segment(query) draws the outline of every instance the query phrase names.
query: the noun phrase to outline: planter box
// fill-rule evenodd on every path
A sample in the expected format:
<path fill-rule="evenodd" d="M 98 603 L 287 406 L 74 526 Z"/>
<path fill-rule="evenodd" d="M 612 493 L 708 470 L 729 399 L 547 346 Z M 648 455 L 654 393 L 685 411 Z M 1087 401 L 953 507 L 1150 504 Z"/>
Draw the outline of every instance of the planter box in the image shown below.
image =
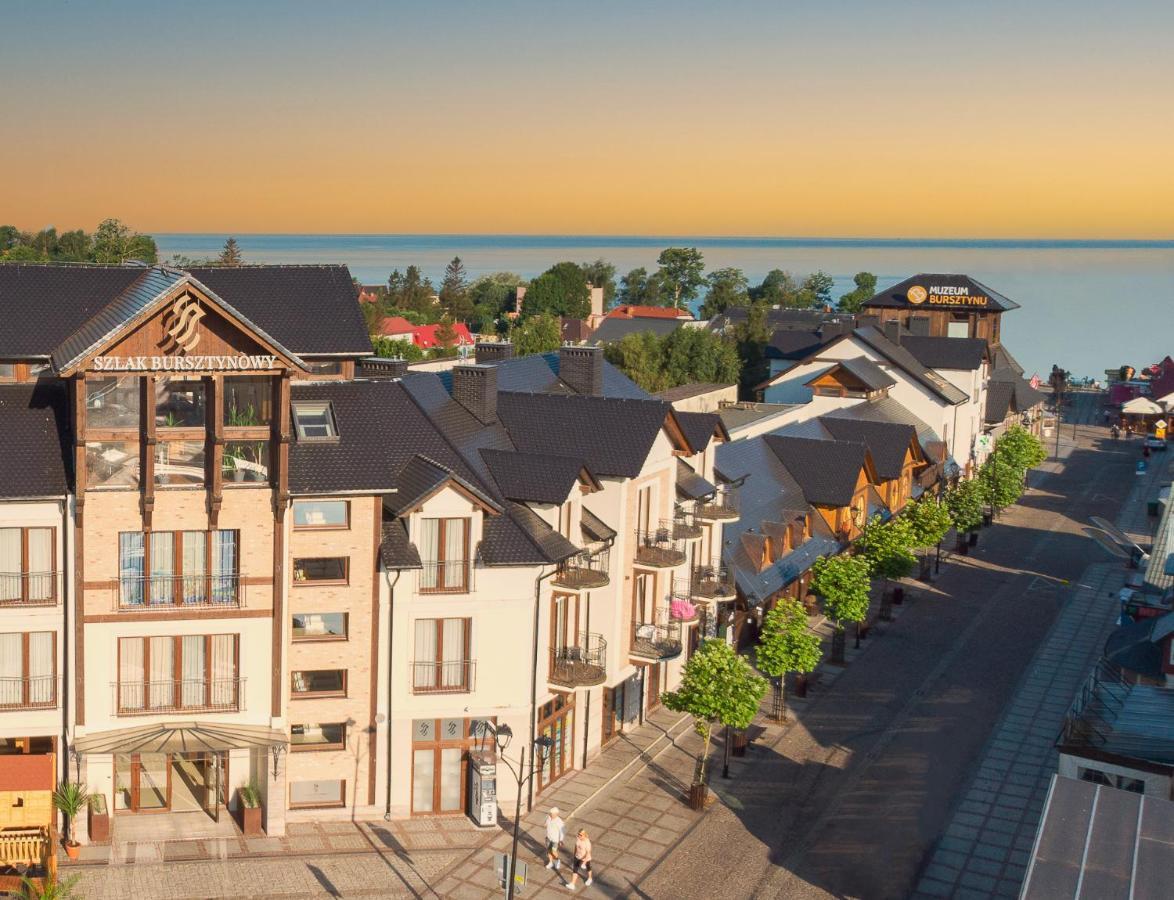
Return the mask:
<path fill-rule="evenodd" d="M 696 811 L 703 810 L 708 800 L 709 789 L 707 785 L 692 784 L 690 787 L 688 800 L 690 808 Z"/>
<path fill-rule="evenodd" d="M 978 537 L 979 537 L 977 532 L 971 532 L 968 537 L 968 543 L 970 547 L 975 547 L 978 543 Z"/>
<path fill-rule="evenodd" d="M 241 826 L 242 834 L 247 837 L 252 836 L 262 836 L 264 833 L 262 826 L 263 807 L 246 807 L 242 806 L 240 810 Z"/>
<path fill-rule="evenodd" d="M 88 809 L 88 830 L 90 843 L 107 843 L 110 839 L 110 819 L 103 794 L 98 794 L 93 797 Z"/>
<path fill-rule="evenodd" d="M 747 732 L 743 730 L 733 730 L 732 734 L 731 755 L 738 757 L 745 757 L 749 739 Z"/>
<path fill-rule="evenodd" d="M 904 587 L 895 587 L 892 592 L 892 601 L 894 605 L 899 605 L 903 604 L 905 592 Z"/>

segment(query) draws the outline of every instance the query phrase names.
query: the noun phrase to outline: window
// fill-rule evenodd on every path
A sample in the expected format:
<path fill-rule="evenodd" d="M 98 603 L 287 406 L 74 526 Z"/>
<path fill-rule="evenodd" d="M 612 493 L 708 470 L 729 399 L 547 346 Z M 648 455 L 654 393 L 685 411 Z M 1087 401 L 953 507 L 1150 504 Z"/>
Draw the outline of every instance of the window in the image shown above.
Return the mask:
<path fill-rule="evenodd" d="M 965 338 L 970 337 L 970 323 L 969 316 L 964 313 L 955 313 L 951 315 L 951 319 L 947 324 L 947 336 L 953 338 Z"/>
<path fill-rule="evenodd" d="M 56 635 L 52 632 L 0 634 L 0 709 L 54 708 L 57 701 L 56 651 Z"/>
<path fill-rule="evenodd" d="M 128 376 L 86 377 L 86 395 L 87 425 L 88 429 L 133 429 L 137 433 L 140 427 L 140 377 Z"/>
<path fill-rule="evenodd" d="M 56 597 L 55 546 L 55 531 L 51 528 L 13 528 L 0 528 L 0 604 L 17 603 L 52 603 Z"/>
<path fill-rule="evenodd" d="M 467 785 L 467 768 L 468 752 L 479 745 L 484 739 L 488 725 L 495 724 L 497 720 L 452 718 L 414 720 L 412 724 L 412 797 L 411 810 L 413 814 L 460 813 L 465 809 L 465 789 Z"/>
<path fill-rule="evenodd" d="M 420 591 L 430 593 L 451 593 L 468 591 L 468 555 L 470 520 L 465 518 L 431 519 L 422 519 L 419 549 L 423 561 L 420 576 Z"/>
<path fill-rule="evenodd" d="M 445 619 L 420 619 L 415 622 L 414 636 L 413 691 L 417 693 L 467 692 L 472 689 L 472 663 L 469 657 L 471 620 L 464 618 L 449 618 Z"/>
<path fill-rule="evenodd" d="M 0 363 L 0 380 L 6 381 L 15 379 L 15 364 L 11 363 Z"/>
<path fill-rule="evenodd" d="M 119 536 L 120 607 L 125 608 L 141 608 L 145 606 L 202 606 L 239 604 L 239 532 L 235 530 L 207 531 L 122 532 Z"/>
<path fill-rule="evenodd" d="M 1145 793 L 1145 784 L 1143 780 L 1128 776 L 1109 773 L 1099 770 L 1080 767 L 1077 772 L 1080 780 L 1111 787 L 1122 790 L 1141 794 Z"/>
<path fill-rule="evenodd" d="M 138 441 L 121 441 L 87 442 L 86 447 L 86 464 L 87 488 L 138 488 L 140 481 L 140 462 Z"/>
<path fill-rule="evenodd" d="M 238 636 L 232 634 L 119 638 L 118 646 L 118 675 L 117 698 L 119 715 L 134 715 L 173 710 L 200 711 L 234 711 L 239 709 Z"/>
<path fill-rule="evenodd" d="M 267 442 L 259 441 L 229 441 L 225 443 L 222 459 L 222 472 L 225 483 L 267 483 L 269 476 L 269 446 Z"/>
<path fill-rule="evenodd" d="M 339 807 L 345 805 L 345 780 L 317 780 L 315 781 L 296 781 L 290 783 L 290 808 L 327 807 Z"/>
<path fill-rule="evenodd" d="M 346 670 L 306 670 L 291 672 L 292 684 L 292 692 L 294 697 L 324 696 L 346 696 Z"/>
<path fill-rule="evenodd" d="M 50 368 L 49 363 L 44 362 L 28 363 L 28 374 L 30 378 L 39 378 L 49 372 Z"/>
<path fill-rule="evenodd" d="M 156 444 L 154 482 L 156 486 L 203 485 L 205 481 L 205 445 L 203 441 L 173 440 L 163 440 Z"/>
<path fill-rule="evenodd" d="M 293 615 L 292 640 L 298 641 L 345 640 L 348 634 L 348 615 L 344 613 L 303 613 Z"/>
<path fill-rule="evenodd" d="M 226 427 L 250 427 L 269 426 L 272 421 L 272 402 L 273 380 L 265 376 L 226 376 L 223 381 L 224 398 L 223 423 Z"/>
<path fill-rule="evenodd" d="M 205 423 L 205 387 L 203 381 L 198 379 L 170 378 L 161 378 L 156 381 L 156 397 L 155 418 L 156 428 L 196 428 L 203 427 Z"/>
<path fill-rule="evenodd" d="M 332 405 L 329 401 L 301 401 L 293 403 L 293 418 L 298 439 L 307 441 L 336 439 L 338 435 L 335 422 Z"/>
<path fill-rule="evenodd" d="M 342 500 L 326 500 L 320 501 L 301 500 L 293 502 L 294 524 L 295 529 L 312 529 L 343 528 L 349 527 L 349 502 Z"/>
<path fill-rule="evenodd" d="M 336 360 L 334 361 L 307 362 L 308 371 L 312 374 L 321 375 L 342 375 L 342 363 Z"/>
<path fill-rule="evenodd" d="M 291 750 L 296 751 L 303 751 L 345 749 L 346 741 L 346 723 L 307 723 L 305 724 L 295 724 L 291 726 Z"/>
<path fill-rule="evenodd" d="M 347 584 L 348 577 L 349 559 L 345 557 L 330 557 L 328 558 L 299 558 L 294 560 L 294 584 Z"/>

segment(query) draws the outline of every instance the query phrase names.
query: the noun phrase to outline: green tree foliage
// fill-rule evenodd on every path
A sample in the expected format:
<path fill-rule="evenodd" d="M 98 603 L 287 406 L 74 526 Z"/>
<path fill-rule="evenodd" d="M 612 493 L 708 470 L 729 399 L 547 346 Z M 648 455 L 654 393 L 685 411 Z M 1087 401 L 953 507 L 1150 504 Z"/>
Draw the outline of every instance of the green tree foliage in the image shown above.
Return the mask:
<path fill-rule="evenodd" d="M 229 237 L 226 241 L 217 261 L 221 266 L 232 267 L 238 267 L 242 265 L 244 261 L 239 245 L 234 237 Z"/>
<path fill-rule="evenodd" d="M 10 225 L 0 226 L 0 262 L 44 262 L 63 261 L 119 264 L 133 260 L 153 264 L 158 261 L 158 249 L 152 236 L 133 232 L 117 219 L 107 219 L 100 224 L 92 236 L 81 230 L 70 231 L 59 234 L 51 227 L 38 232 L 23 232 Z"/>
<path fill-rule="evenodd" d="M 886 590 L 889 581 L 905 577 L 910 574 L 916 562 L 912 549 L 915 545 L 915 539 L 910 521 L 903 517 L 894 517 L 884 522 L 877 515 L 866 526 L 857 543 L 857 549 L 868 563 L 870 576 L 884 579 Z"/>
<path fill-rule="evenodd" d="M 824 611 L 837 630 L 842 632 L 846 622 L 862 622 L 866 617 L 869 605 L 870 571 L 869 561 L 863 557 L 842 554 L 818 559 L 813 567 L 812 588 L 823 600 Z"/>
<path fill-rule="evenodd" d="M 472 322 L 478 331 L 487 331 L 491 323 L 496 324 L 503 320 L 506 313 L 515 310 L 517 288 L 527 282 L 519 275 L 509 272 L 496 272 L 476 279 L 469 285 L 468 295 L 473 308 Z"/>
<path fill-rule="evenodd" d="M 157 261 L 158 253 L 156 243 L 152 237 L 133 232 L 117 219 L 107 219 L 100 224 L 94 234 L 92 244 L 93 261 L 100 263 L 113 263 L 118 264 L 132 260 L 153 264 Z"/>
<path fill-rule="evenodd" d="M 981 500 L 995 513 L 1017 502 L 1023 491 L 1025 470 L 1011 463 L 1008 459 L 992 453 L 979 470 L 975 480 L 978 484 Z"/>
<path fill-rule="evenodd" d="M 589 289 L 584 271 L 574 262 L 560 262 L 532 281 L 527 290 L 522 308 L 522 318 L 539 315 L 564 316 L 572 318 L 586 318 L 590 312 Z"/>
<path fill-rule="evenodd" d="M 515 347 L 515 353 L 520 356 L 557 350 L 561 345 L 561 327 L 558 319 L 551 315 L 541 314 L 531 316 L 514 324 L 507 335 Z"/>
<path fill-rule="evenodd" d="M 755 400 L 755 387 L 763 382 L 769 374 L 769 362 L 766 356 L 766 349 L 771 337 L 771 331 L 767 324 L 767 304 L 755 301 L 749 308 L 746 320 L 735 325 L 731 331 L 731 336 L 742 364 L 739 394 L 742 399 Z"/>
<path fill-rule="evenodd" d="M 744 306 L 749 304 L 748 281 L 743 271 L 737 268 L 722 268 L 709 273 L 707 277 L 708 290 L 699 314 L 700 319 L 709 319 L 723 312 L 731 306 Z"/>
<path fill-rule="evenodd" d="M 755 656 L 757 669 L 772 677 L 775 693 L 775 718 L 785 719 L 785 676 L 789 673 L 808 673 L 814 671 L 822 656 L 822 646 L 819 637 L 809 630 L 807 616 L 802 603 L 793 599 L 782 599 L 765 615 Z"/>
<path fill-rule="evenodd" d="M 983 500 L 980 486 L 974 479 L 959 482 L 946 492 L 945 501 L 955 530 L 960 534 L 977 530 L 981 524 Z"/>
<path fill-rule="evenodd" d="M 454 321 L 468 322 L 474 311 L 473 304 L 468 294 L 467 274 L 464 266 L 459 257 L 454 257 L 446 267 L 439 294 L 439 303 L 447 316 Z"/>
<path fill-rule="evenodd" d="M 389 312 L 407 316 L 405 311 L 420 314 L 426 318 L 425 325 L 439 320 L 440 311 L 436 299 L 436 292 L 430 280 L 422 274 L 417 266 L 410 264 L 402 274 L 397 268 L 389 275 L 387 301 Z"/>
<path fill-rule="evenodd" d="M 755 674 L 745 657 L 739 655 L 722 640 L 712 639 L 703 642 L 685 665 L 680 688 L 663 695 L 663 704 L 671 710 L 692 716 L 695 731 L 703 739 L 703 746 L 698 754 L 693 784 L 705 785 L 713 728 L 721 726 L 744 729 L 752 722 L 767 688 L 766 680 Z"/>
<path fill-rule="evenodd" d="M 683 384 L 703 382 L 728 384 L 737 382 L 741 365 L 735 346 L 715 333 L 702 328 L 679 328 L 662 337 L 651 332 L 640 332 L 627 335 L 621 341 L 604 346 L 605 357 L 646 390 L 653 393 Z"/>
<path fill-rule="evenodd" d="M 617 291 L 616 270 L 614 265 L 600 258 L 592 262 L 585 263 L 580 266 L 589 285 L 603 288 L 603 302 L 605 310 L 611 307 L 616 296 Z"/>
<path fill-rule="evenodd" d="M 1020 425 L 1012 425 L 999 437 L 992 455 L 1004 460 L 1015 468 L 1025 471 L 1035 468 L 1047 459 L 1047 452 L 1040 440 Z"/>
<path fill-rule="evenodd" d="M 659 254 L 657 277 L 662 293 L 668 294 L 664 305 L 670 305 L 679 308 L 687 308 L 688 304 L 696 298 L 700 290 L 705 284 L 703 254 L 696 248 L 667 248 Z"/>
<path fill-rule="evenodd" d="M 868 272 L 859 272 L 854 277 L 855 289 L 840 296 L 838 307 L 840 311 L 848 313 L 856 313 L 860 311 L 864 303 L 876 294 L 877 276 Z"/>
<path fill-rule="evenodd" d="M 410 362 L 422 360 L 426 358 L 425 352 L 411 341 L 379 336 L 373 336 L 372 342 L 376 357 L 388 359 L 403 359 Z"/>
<path fill-rule="evenodd" d="M 910 528 L 910 534 L 914 548 L 927 549 L 936 545 L 948 532 L 952 523 L 950 512 L 945 503 L 927 494 L 908 504 L 901 517 L 907 522 Z"/>
<path fill-rule="evenodd" d="M 831 292 L 834 286 L 834 280 L 832 276 L 822 271 L 818 271 L 806 277 L 803 287 L 804 291 L 809 292 L 814 301 L 812 305 L 821 307 L 830 306 L 832 302 Z"/>
<path fill-rule="evenodd" d="M 642 305 L 655 306 L 666 305 L 668 301 L 662 300 L 662 288 L 661 283 L 656 273 L 650 275 L 645 268 L 641 267 L 632 270 L 620 279 L 620 284 L 617 296 L 617 303 L 627 305 Z"/>

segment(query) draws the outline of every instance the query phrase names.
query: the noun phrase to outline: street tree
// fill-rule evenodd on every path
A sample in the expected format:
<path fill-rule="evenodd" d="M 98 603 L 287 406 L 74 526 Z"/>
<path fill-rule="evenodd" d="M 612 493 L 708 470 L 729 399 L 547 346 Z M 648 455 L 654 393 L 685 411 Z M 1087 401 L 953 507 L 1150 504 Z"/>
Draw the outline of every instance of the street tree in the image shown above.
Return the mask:
<path fill-rule="evenodd" d="M 731 337 L 742 363 L 741 376 L 739 392 L 741 399 L 756 400 L 755 388 L 767 378 L 769 371 L 769 361 L 766 355 L 766 349 L 772 334 L 767 322 L 767 305 L 762 302 L 753 302 L 749 307 L 745 321 L 737 323 L 731 330 Z"/>
<path fill-rule="evenodd" d="M 960 538 L 967 533 L 976 531 L 981 526 L 983 498 L 979 484 L 973 479 L 958 482 L 945 493 L 945 502 L 950 514 L 952 524 Z"/>
<path fill-rule="evenodd" d="M 870 577 L 882 579 L 881 617 L 888 621 L 890 614 L 890 582 L 908 576 L 916 563 L 912 550 L 915 539 L 910 521 L 903 517 L 894 517 L 884 522 L 879 516 L 875 516 L 866 526 L 857 543 L 857 548 L 868 562 Z"/>
<path fill-rule="evenodd" d="M 677 308 L 686 308 L 697 296 L 700 290 L 705 284 L 703 254 L 696 248 L 667 248 L 658 255 L 658 267 L 657 277 L 663 291 L 668 294 L 668 301 L 664 305 L 671 305 Z"/>
<path fill-rule="evenodd" d="M 924 494 L 921 498 L 908 504 L 901 515 L 909 524 L 914 549 L 923 550 L 922 573 L 927 572 L 928 550 L 938 545 L 948 532 L 952 523 L 949 509 L 939 498 Z"/>
<path fill-rule="evenodd" d="M 699 312 L 700 319 L 709 319 L 723 312 L 731 306 L 746 306 L 749 302 L 748 281 L 742 269 L 727 267 L 710 272 L 707 276 L 708 290 Z"/>
<path fill-rule="evenodd" d="M 1012 463 L 1008 458 L 992 453 L 980 468 L 976 480 L 979 486 L 981 501 L 987 505 L 992 520 L 1003 509 L 1016 503 L 1022 494 L 1025 475 L 1025 470 Z"/>
<path fill-rule="evenodd" d="M 771 678 L 774 690 L 772 717 L 785 722 L 785 678 L 788 673 L 806 674 L 814 671 L 822 655 L 821 640 L 808 627 L 807 615 L 802 603 L 794 599 L 787 598 L 779 601 L 765 616 L 755 656 L 757 668 Z"/>
<path fill-rule="evenodd" d="M 425 323 L 438 321 L 439 313 L 436 297 L 436 292 L 430 279 L 422 275 L 418 266 L 410 264 L 402 274 L 396 268 L 389 277 L 388 284 L 387 302 L 394 314 L 401 314 L 405 311 L 423 314 Z"/>
<path fill-rule="evenodd" d="M 735 346 L 717 334 L 704 329 L 680 328 L 663 336 L 650 332 L 638 332 L 627 335 L 620 341 L 608 344 L 604 349 L 605 358 L 619 368 L 631 379 L 646 390 L 653 393 L 686 383 L 735 383 L 738 379 L 741 363 Z"/>
<path fill-rule="evenodd" d="M 235 238 L 230 236 L 226 241 L 222 250 L 218 258 L 219 265 L 227 267 L 239 267 L 244 263 L 243 255 Z"/>
<path fill-rule="evenodd" d="M 468 322 L 473 313 L 473 305 L 468 294 L 468 282 L 466 269 L 458 255 L 452 259 L 446 266 L 438 297 L 439 303 L 446 315 L 454 321 Z"/>
<path fill-rule="evenodd" d="M 1011 425 L 998 439 L 992 455 L 1004 459 L 1011 465 L 1025 471 L 1036 468 L 1047 459 L 1047 452 L 1040 440 L 1020 425 Z"/>
<path fill-rule="evenodd" d="M 690 715 L 696 732 L 703 742 L 697 757 L 691 794 L 695 808 L 702 807 L 707 791 L 707 768 L 714 727 L 747 728 L 754 719 L 767 688 L 767 681 L 756 674 L 745 657 L 738 654 L 722 640 L 710 639 L 703 642 L 686 663 L 679 689 L 663 694 L 663 703 L 668 709 Z"/>
<path fill-rule="evenodd" d="M 800 287 L 799 283 L 791 272 L 775 268 L 769 271 L 760 284 L 750 290 L 750 296 L 752 300 L 761 302 L 769 306 L 793 306 Z"/>
<path fill-rule="evenodd" d="M 854 277 L 855 288 L 851 291 L 842 295 L 839 300 L 838 307 L 841 312 L 856 313 L 860 311 L 864 303 L 876 294 L 877 276 L 868 272 L 859 272 Z"/>
<path fill-rule="evenodd" d="M 847 622 L 861 623 L 866 618 L 869 606 L 870 572 L 869 562 L 863 556 L 852 556 L 845 553 L 829 557 L 822 557 L 816 561 L 812 569 L 813 576 L 811 586 L 814 592 L 822 598 L 824 611 L 833 624 L 832 661 L 839 664 L 844 663 L 844 629 Z"/>

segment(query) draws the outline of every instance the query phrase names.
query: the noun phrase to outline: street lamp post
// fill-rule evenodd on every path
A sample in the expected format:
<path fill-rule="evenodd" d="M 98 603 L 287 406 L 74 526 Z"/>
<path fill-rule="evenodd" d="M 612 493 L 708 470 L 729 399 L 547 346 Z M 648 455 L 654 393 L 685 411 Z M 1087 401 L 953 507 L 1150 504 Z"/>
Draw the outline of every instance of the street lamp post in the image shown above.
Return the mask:
<path fill-rule="evenodd" d="M 551 738 L 543 736 L 537 737 L 531 750 L 530 771 L 526 773 L 526 748 L 522 747 L 518 764 L 516 769 L 503 754 L 513 737 L 512 730 L 506 723 L 495 727 L 487 726 L 493 734 L 499 757 L 514 777 L 517 784 L 517 795 L 515 815 L 513 826 L 512 847 L 507 869 L 507 900 L 513 900 L 514 896 L 517 857 L 520 829 L 521 800 L 524 786 L 534 778 L 536 772 L 535 765 L 535 757 L 539 757 L 543 766 L 549 757 L 553 743 Z"/>

